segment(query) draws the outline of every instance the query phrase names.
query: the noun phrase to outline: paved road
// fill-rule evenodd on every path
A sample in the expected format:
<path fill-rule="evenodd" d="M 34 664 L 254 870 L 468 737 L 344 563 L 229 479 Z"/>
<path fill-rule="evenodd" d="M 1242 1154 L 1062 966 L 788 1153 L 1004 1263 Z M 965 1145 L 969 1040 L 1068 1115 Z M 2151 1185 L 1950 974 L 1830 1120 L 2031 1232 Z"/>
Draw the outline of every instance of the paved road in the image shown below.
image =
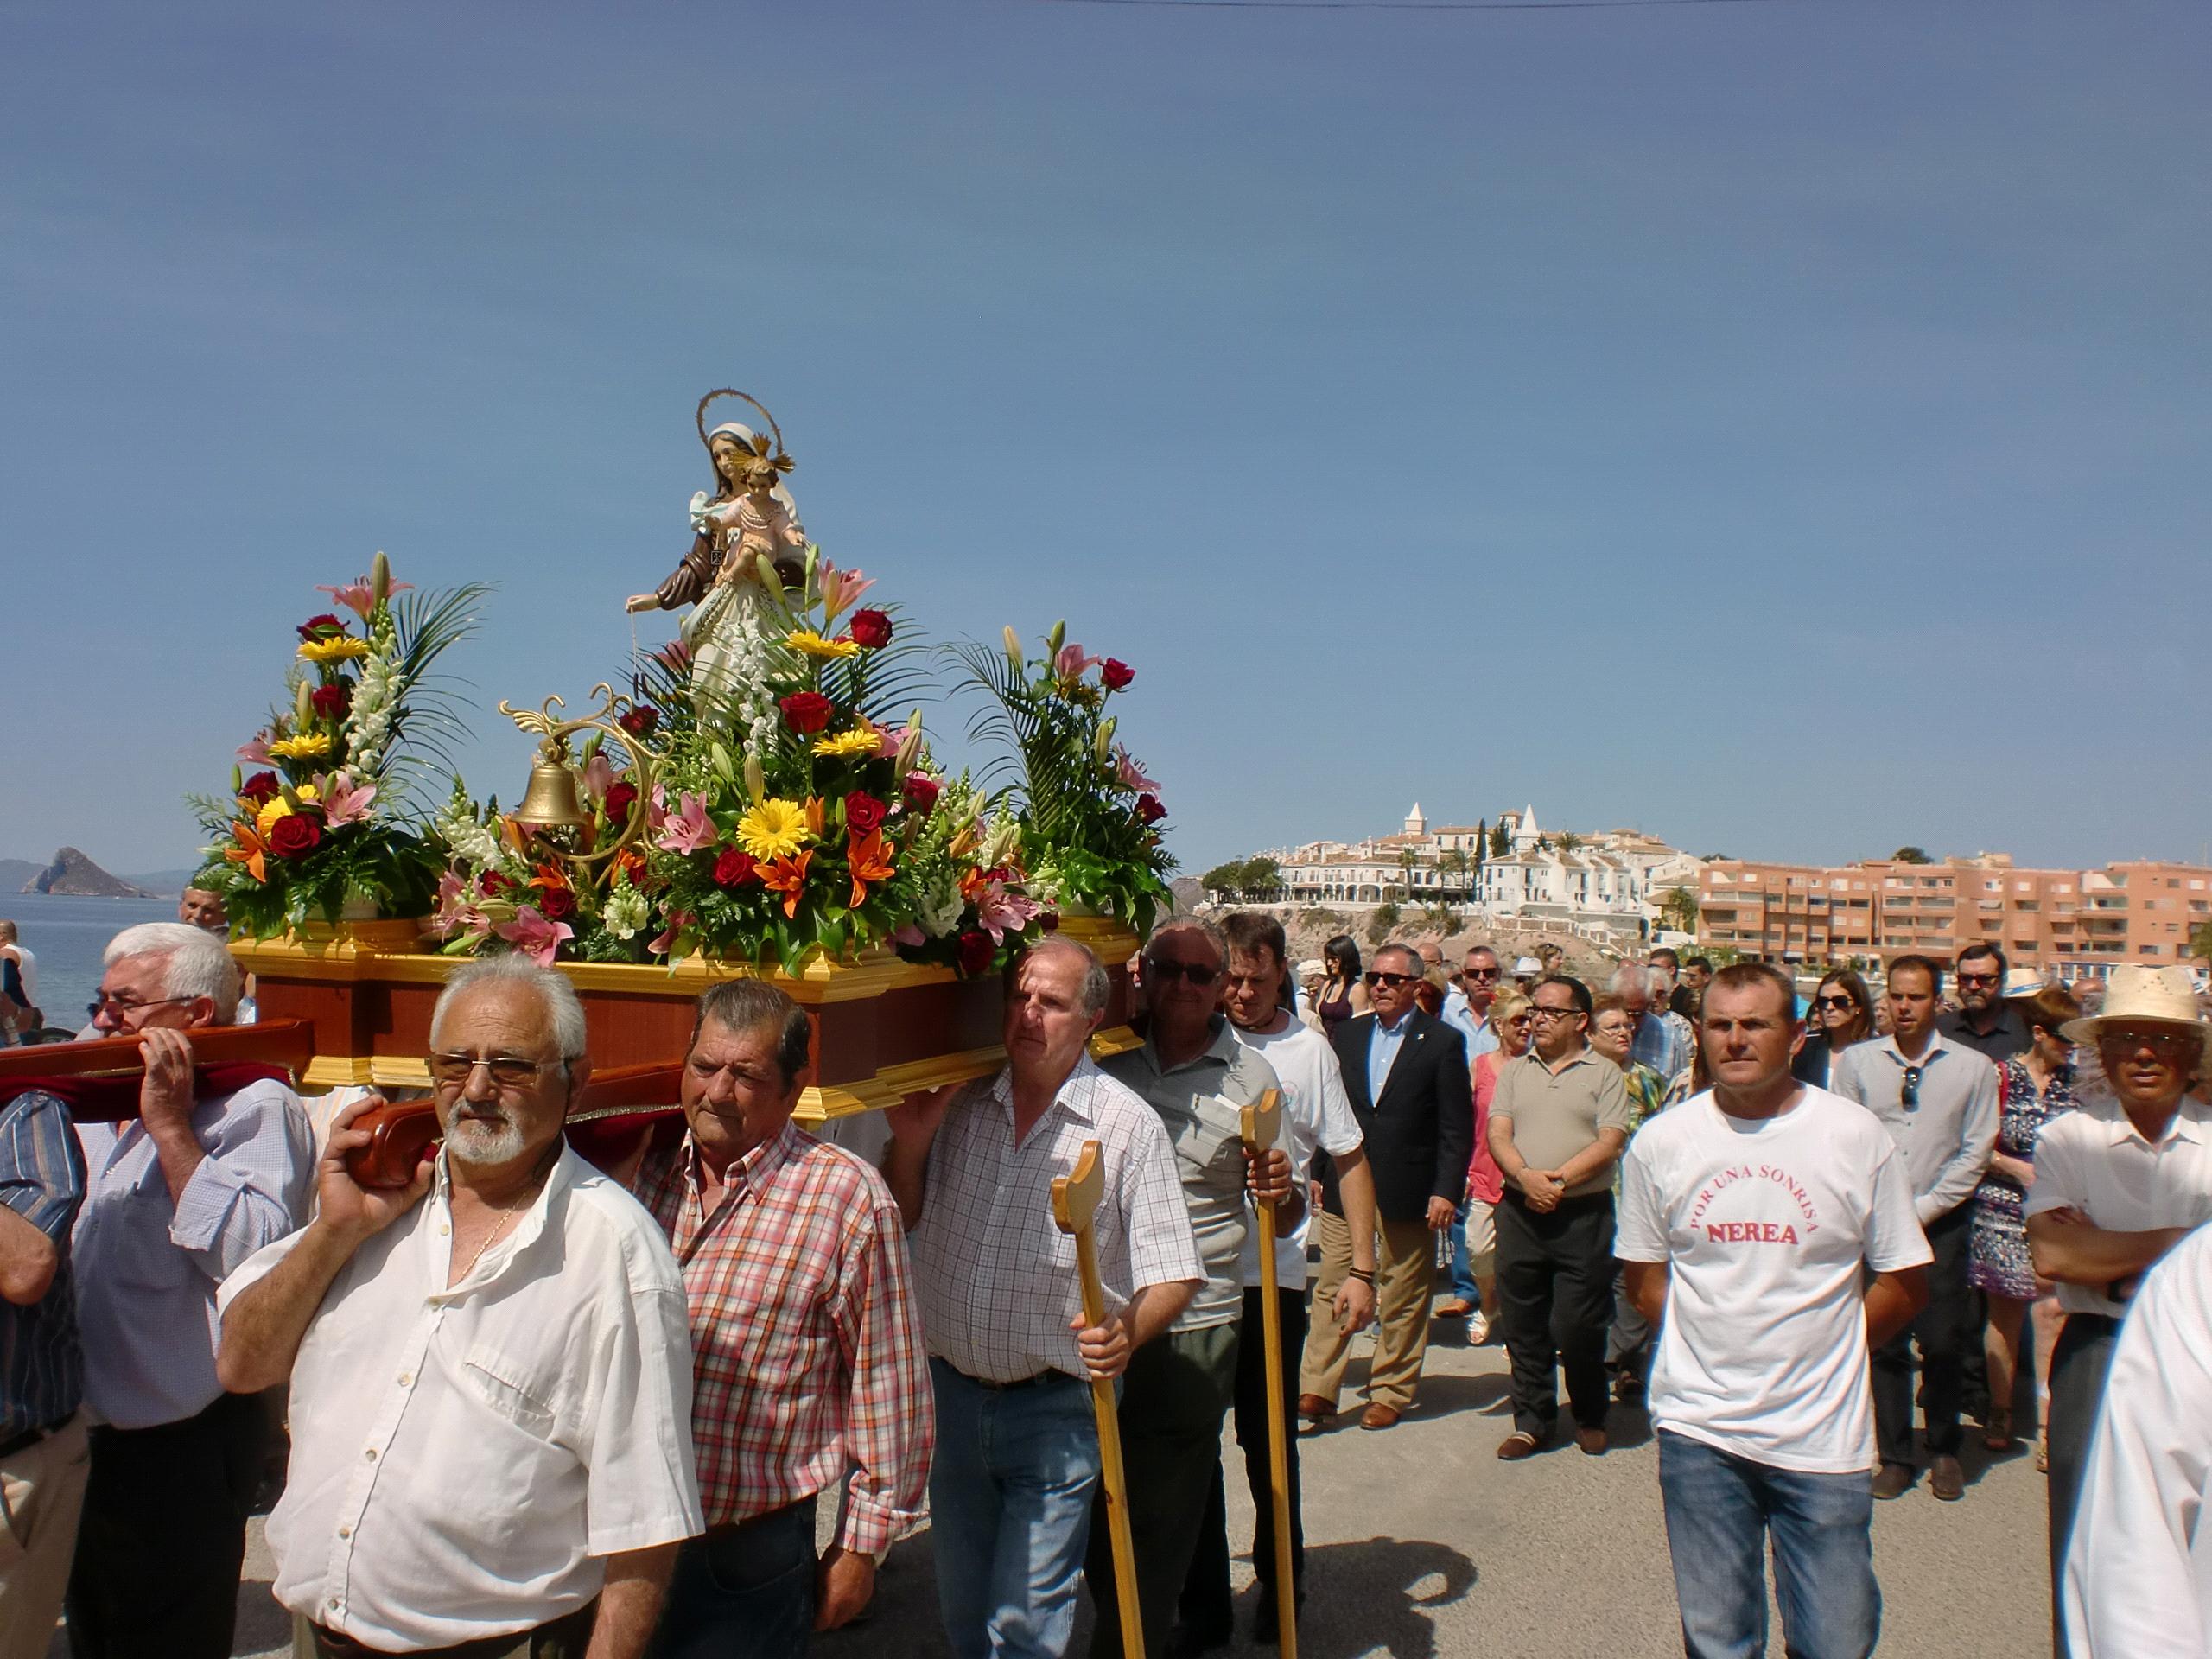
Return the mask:
<path fill-rule="evenodd" d="M 1596 1460 L 1567 1448 L 1519 1465 L 1500 1465 L 1491 1453 L 1507 1430 L 1503 1351 L 1467 1348 L 1456 1327 L 1440 1325 L 1418 1410 L 1394 1430 L 1372 1434 L 1347 1425 L 1302 1442 L 1309 1548 L 1309 1602 L 1300 1643 L 1304 1659 L 1596 1658 L 1680 1653 L 1656 1480 L 1656 1454 L 1640 1413 L 1615 1411 L 1615 1450 Z M 2048 1649 L 2049 1599 L 2043 1576 L 2044 1483 L 2024 1452 L 1991 1465 L 1973 1451 L 1965 1501 L 1939 1505 L 1921 1489 L 1876 1510 L 1875 1548 L 1886 1607 L 1882 1654 L 1894 1659 L 2025 1659 Z M 938 1629 L 926 1531 L 893 1551 L 868 1621 L 819 1644 L 823 1659 L 934 1659 L 947 1653 Z M 287 1624 L 267 1596 L 268 1562 L 256 1525 L 238 1650 L 242 1656 L 283 1653 Z M 1231 1461 L 1232 1533 L 1241 1549 L 1249 1525 L 1240 1465 Z M 1241 1637 L 1253 1604 L 1249 1568 L 1238 1560 L 1240 1653 L 1259 1652 Z"/>

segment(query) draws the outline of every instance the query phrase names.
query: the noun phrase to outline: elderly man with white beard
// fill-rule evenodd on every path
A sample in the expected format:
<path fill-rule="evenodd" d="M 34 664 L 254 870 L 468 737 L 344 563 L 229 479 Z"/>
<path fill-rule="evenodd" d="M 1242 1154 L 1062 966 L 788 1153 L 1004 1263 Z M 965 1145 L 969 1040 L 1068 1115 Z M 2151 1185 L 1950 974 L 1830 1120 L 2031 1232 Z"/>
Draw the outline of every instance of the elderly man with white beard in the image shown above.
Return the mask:
<path fill-rule="evenodd" d="M 318 1173 L 319 1211 L 307 1228 L 257 1252 L 223 1285 L 219 1372 L 226 1388 L 251 1392 L 289 1379 L 293 1450 L 288 1488 L 268 1526 L 278 1600 L 308 1620 L 321 1659 L 459 1651 L 502 1659 L 638 1659 L 652 1632 L 678 1541 L 702 1530 L 690 1431 L 691 1368 L 685 1287 L 660 1228 L 629 1193 L 565 1147 L 563 1119 L 588 1073 L 583 1012 L 565 977 L 518 957 L 465 967 L 450 980 L 433 1014 L 429 1061 L 445 1145 L 404 1190 L 365 1189 L 347 1170 L 347 1155 L 371 1139 L 353 1121 L 373 1098 L 340 1112 Z"/>

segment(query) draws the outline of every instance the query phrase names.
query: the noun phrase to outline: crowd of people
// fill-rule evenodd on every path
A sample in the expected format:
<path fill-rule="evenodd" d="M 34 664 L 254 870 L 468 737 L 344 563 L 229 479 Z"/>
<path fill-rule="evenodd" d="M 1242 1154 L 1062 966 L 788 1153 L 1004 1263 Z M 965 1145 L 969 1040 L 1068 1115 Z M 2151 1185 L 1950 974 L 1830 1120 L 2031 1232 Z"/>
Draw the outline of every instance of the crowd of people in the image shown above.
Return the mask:
<path fill-rule="evenodd" d="M 805 1010 L 764 981 L 729 981 L 701 997 L 681 1075 L 682 1129 L 601 1170 L 567 1145 L 563 1121 L 591 1075 L 584 1011 L 567 976 L 511 956 L 458 968 L 438 997 L 425 1058 L 443 1141 L 404 1188 L 356 1179 L 373 1095 L 314 1115 L 274 1068 L 196 1064 L 193 1033 L 236 1021 L 244 987 L 214 916 L 128 928 L 110 944 L 89 1035 L 138 1034 L 144 1074 L 121 1122 L 74 1116 L 61 1091 L 0 1084 L 0 1659 L 42 1659 L 60 1615 L 81 1659 L 227 1656 L 249 1512 L 276 1487 L 266 1535 L 302 1653 L 493 1659 L 797 1655 L 868 1607 L 884 1553 L 927 1520 L 944 1638 L 959 1659 L 1067 1654 L 1087 1586 L 1096 1655 L 1121 1652 L 1130 1608 L 1147 1655 L 1201 1654 L 1233 1634 L 1224 1433 L 1232 1425 L 1254 1501 L 1255 1637 L 1272 1642 L 1306 1592 L 1296 1437 L 1289 1440 L 1289 1595 L 1279 1596 L 1269 1471 L 1271 1405 L 1311 1435 L 1338 1420 L 1355 1334 L 1376 1328 L 1358 1427 L 1387 1433 L 1415 1408 L 1433 1321 L 1505 1345 L 1513 1421 L 1496 1455 L 1518 1464 L 1567 1445 L 1600 1458 L 1618 1402 L 1649 1413 L 1686 1651 L 1698 1659 L 1764 1652 L 1770 1550 L 1789 1650 L 1815 1659 L 1872 1652 L 1881 1616 L 1869 1537 L 1875 1502 L 1963 1497 L 1962 1421 L 2005 1447 L 2024 1409 L 2043 1420 L 2058 1648 L 2081 1656 L 2202 1653 L 2212 1611 L 2193 1537 L 2211 1451 L 2212 1325 L 2199 1225 L 2212 1217 L 2205 1027 L 2185 970 L 2118 968 L 2091 1013 L 2065 987 L 2023 984 L 1993 949 L 1891 960 L 1879 998 L 1853 973 L 1827 975 L 1802 1021 L 1793 980 L 1774 966 L 1652 957 L 1589 983 L 1477 944 L 1448 973 L 1439 946 L 1334 941 L 1303 984 L 1273 918 L 1170 919 L 1135 963 L 1144 1008 L 1137 1045 L 1094 1059 L 1112 982 L 1083 944 L 1050 934 L 1008 971 L 999 1071 L 893 1108 L 874 1161 L 797 1126 L 813 1034 Z M 1077 1244 L 1052 1195 L 1091 1146 L 1103 1195 L 1089 1227 L 1106 1307 L 1085 1313 Z M 1093 1384 L 1112 1384 L 1131 1550 L 1112 1548 Z M 1283 1108 L 1272 1145 L 1245 1138 L 1271 1100 Z M 12 938 L 9 995 L 35 985 Z M 1267 1394 L 1271 1325 L 1284 1394 Z"/>

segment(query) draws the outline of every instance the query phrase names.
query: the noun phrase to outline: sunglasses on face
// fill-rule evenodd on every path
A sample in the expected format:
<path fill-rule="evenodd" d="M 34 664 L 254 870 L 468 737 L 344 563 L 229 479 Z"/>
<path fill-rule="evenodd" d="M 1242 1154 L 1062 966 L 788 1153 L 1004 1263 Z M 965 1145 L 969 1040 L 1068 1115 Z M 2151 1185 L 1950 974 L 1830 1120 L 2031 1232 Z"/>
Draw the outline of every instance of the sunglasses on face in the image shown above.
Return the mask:
<path fill-rule="evenodd" d="M 1370 970 L 1363 974 L 1363 982 L 1370 988 L 1397 988 L 1414 981 L 1418 976 L 1384 971 Z"/>
<path fill-rule="evenodd" d="M 1166 959 L 1154 960 L 1149 966 L 1148 976 L 1155 983 L 1166 984 L 1186 979 L 1195 988 L 1202 988 L 1211 985 L 1219 976 L 1219 969 L 1214 967 Z"/>
<path fill-rule="evenodd" d="M 1815 1006 L 1824 1009 L 1837 1011 L 1855 1010 L 1857 1005 L 1854 1000 L 1846 995 L 1818 996 L 1815 1000 Z"/>
<path fill-rule="evenodd" d="M 1903 1109 L 1908 1111 L 1916 1110 L 1919 1103 L 1919 1091 L 1924 1069 L 1917 1065 L 1906 1067 L 1904 1071 L 1900 1096 L 1900 1103 Z"/>
<path fill-rule="evenodd" d="M 1994 987 L 2000 983 L 1999 976 L 1993 974 L 1980 974 L 1961 973 L 1955 976 L 1957 984 L 1962 988 L 1969 986 L 1984 987 Z"/>
<path fill-rule="evenodd" d="M 1487 981 L 1497 981 L 1500 976 L 1500 970 L 1496 968 L 1485 969 L 1470 969 L 1463 970 L 1461 976 L 1462 980 Z"/>

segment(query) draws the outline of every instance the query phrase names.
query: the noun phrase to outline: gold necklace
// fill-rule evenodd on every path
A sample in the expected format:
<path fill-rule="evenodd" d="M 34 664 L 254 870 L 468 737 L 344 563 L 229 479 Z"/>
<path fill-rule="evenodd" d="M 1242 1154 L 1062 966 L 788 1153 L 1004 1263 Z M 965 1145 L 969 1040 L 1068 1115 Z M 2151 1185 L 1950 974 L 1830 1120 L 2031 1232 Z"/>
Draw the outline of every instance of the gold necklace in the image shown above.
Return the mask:
<path fill-rule="evenodd" d="M 519 1202 L 505 1208 L 499 1222 L 479 1246 L 460 1274 L 449 1281 L 449 1284 L 458 1284 L 466 1281 L 481 1258 L 505 1231 L 509 1224 L 533 1204 L 543 1182 L 543 1174 L 539 1174 Z"/>

